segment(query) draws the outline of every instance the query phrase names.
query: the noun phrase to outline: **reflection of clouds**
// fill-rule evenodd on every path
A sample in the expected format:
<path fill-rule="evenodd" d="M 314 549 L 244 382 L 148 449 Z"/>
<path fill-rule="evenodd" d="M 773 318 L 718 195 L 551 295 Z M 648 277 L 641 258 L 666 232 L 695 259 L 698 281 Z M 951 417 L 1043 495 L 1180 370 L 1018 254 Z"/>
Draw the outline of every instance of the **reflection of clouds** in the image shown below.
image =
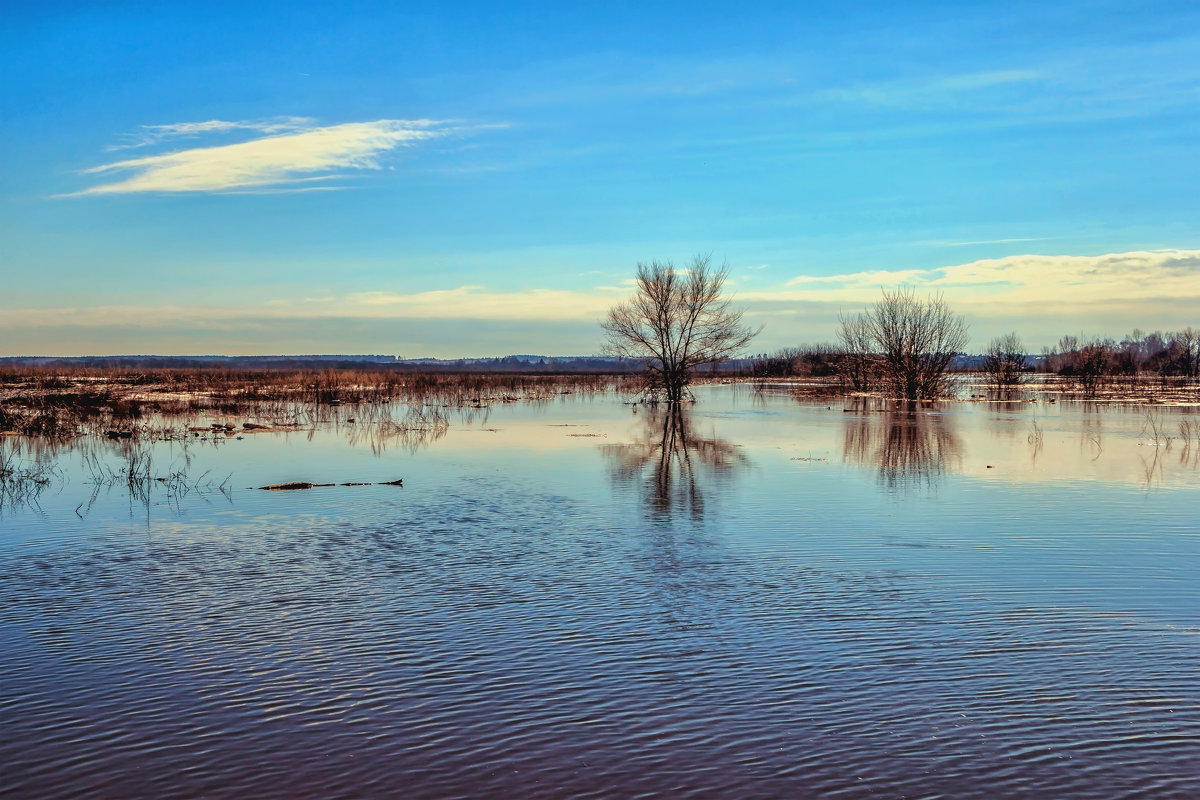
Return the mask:
<path fill-rule="evenodd" d="M 644 417 L 645 427 L 636 440 L 630 444 L 608 445 L 603 448 L 604 455 L 610 460 L 612 479 L 618 485 L 641 486 L 645 508 L 651 516 L 667 518 L 673 511 L 686 509 L 692 517 L 699 518 L 703 516 L 705 484 L 719 482 L 750 463 L 737 447 L 724 439 L 699 435 L 683 408 L 671 408 L 665 411 L 650 410 Z"/>
<path fill-rule="evenodd" d="M 920 488 L 933 489 L 944 474 L 961 460 L 962 444 L 952 429 L 948 416 L 919 411 L 886 411 L 882 413 L 867 413 L 865 409 L 845 419 L 843 460 L 876 466 L 880 483 L 890 490 L 908 491 Z"/>

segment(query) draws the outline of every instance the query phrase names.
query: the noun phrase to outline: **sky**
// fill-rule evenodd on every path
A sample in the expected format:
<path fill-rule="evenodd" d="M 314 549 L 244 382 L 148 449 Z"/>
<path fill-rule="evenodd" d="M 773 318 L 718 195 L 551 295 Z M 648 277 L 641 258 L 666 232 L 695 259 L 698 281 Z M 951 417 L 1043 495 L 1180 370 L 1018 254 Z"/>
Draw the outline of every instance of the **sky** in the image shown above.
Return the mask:
<path fill-rule="evenodd" d="M 833 339 L 839 314 L 857 312 L 899 283 L 943 296 L 970 324 L 973 349 L 1014 330 L 1034 353 L 1065 334 L 1089 337 L 1200 324 L 1200 4 L 1147 2 L 769 3 L 297 3 L 1 3 L 0 8 L 0 355 L 369 353 L 443 357 L 597 353 L 606 309 L 628 297 L 637 263 L 656 259 L 685 264 L 700 253 L 729 266 L 728 289 L 750 324 L 763 327 L 753 352 Z"/>

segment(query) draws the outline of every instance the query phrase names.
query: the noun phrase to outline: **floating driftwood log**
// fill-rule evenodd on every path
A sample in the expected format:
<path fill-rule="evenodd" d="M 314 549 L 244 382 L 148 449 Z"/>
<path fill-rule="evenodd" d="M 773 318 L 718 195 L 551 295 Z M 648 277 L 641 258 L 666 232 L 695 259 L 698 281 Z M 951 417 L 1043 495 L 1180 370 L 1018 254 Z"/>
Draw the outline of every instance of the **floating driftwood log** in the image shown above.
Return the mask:
<path fill-rule="evenodd" d="M 303 490 L 321 487 L 327 487 L 339 485 L 332 483 L 317 483 L 301 481 L 296 481 L 256 487 L 260 490 L 271 491 L 284 491 Z M 345 486 L 367 486 L 374 485 L 403 486 L 403 479 L 397 479 L 392 481 L 377 482 L 347 482 L 340 485 Z"/>

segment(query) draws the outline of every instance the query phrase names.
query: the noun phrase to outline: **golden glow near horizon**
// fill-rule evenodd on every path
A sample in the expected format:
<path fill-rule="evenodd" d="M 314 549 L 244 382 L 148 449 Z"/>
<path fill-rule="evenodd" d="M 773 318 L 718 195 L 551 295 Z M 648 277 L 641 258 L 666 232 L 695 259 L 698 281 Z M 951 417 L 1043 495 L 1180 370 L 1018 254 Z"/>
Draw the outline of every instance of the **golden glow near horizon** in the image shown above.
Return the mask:
<path fill-rule="evenodd" d="M 1016 329 L 1032 352 L 1066 334 L 1119 336 L 1134 327 L 1169 330 L 1199 323 L 1193 316 L 1200 305 L 1200 251 L 1168 250 L 1104 254 L 1091 257 L 1028 255 L 977 261 L 927 270 L 881 270 L 824 276 L 795 276 L 771 291 L 760 288 L 761 282 L 739 281 L 739 269 L 733 267 L 731 285 L 735 302 L 746 309 L 747 320 L 765 325 L 760 349 L 832 338 L 838 313 L 857 310 L 877 299 L 881 287 L 907 284 L 922 292 L 939 292 L 972 323 L 973 344 L 979 348 L 994 334 Z M 441 355 L 502 355 L 515 352 L 592 353 L 599 347 L 598 322 L 612 305 L 628 297 L 629 286 L 610 282 L 585 290 L 536 288 L 508 292 L 480 284 L 424 291 L 379 290 L 323 293 L 298 299 L 270 296 L 270 289 L 247 290 L 233 297 L 144 305 L 107 304 L 6 309 L 0 321 L 7 356 L 36 353 L 29 345 L 38 329 L 58 329 L 66 339 L 72 330 L 88 332 L 75 352 L 53 351 L 57 354 L 133 351 L 114 343 L 104 346 L 106 328 L 150 334 L 174 329 L 257 336 L 247 349 L 221 352 L 385 352 L 398 347 L 381 335 L 379 342 L 366 335 L 361 345 L 312 343 L 298 351 L 287 348 L 287 326 L 311 324 L 313 331 L 330 330 L 341 320 L 354 320 L 364 326 L 455 324 L 461 332 L 475 331 L 481 345 Z M 542 333 L 516 338 L 519 330 L 553 330 L 557 325 L 574 326 L 557 347 L 547 344 Z M 496 325 L 512 328 L 514 338 L 502 342 L 487 335 Z M 148 352 L 206 352 L 203 344 L 188 348 Z"/>
<path fill-rule="evenodd" d="M 299 12 L 282 16 L 268 6 L 212 7 L 199 17 L 187 6 L 8 4 L 0 81 L 6 102 L 0 134 L 0 355 L 381 353 L 441 357 L 595 353 L 603 344 L 598 319 L 625 295 L 639 260 L 686 263 L 699 253 L 730 265 L 729 287 L 760 334 L 753 346 L 760 352 L 832 340 L 840 312 L 856 312 L 897 282 L 938 293 L 970 323 L 973 348 L 1014 329 L 1035 352 L 1066 334 L 1119 338 L 1130 331 L 1200 327 L 1197 125 L 1198 11 L 1188 3 L 1091 11 L 1083 4 L 976 5 L 882 4 L 858 14 L 830 14 L 811 4 L 739 9 L 735 27 L 720 6 L 577 7 L 481 16 L 450 5 L 370 4 L 333 17 L 300 1 Z"/>

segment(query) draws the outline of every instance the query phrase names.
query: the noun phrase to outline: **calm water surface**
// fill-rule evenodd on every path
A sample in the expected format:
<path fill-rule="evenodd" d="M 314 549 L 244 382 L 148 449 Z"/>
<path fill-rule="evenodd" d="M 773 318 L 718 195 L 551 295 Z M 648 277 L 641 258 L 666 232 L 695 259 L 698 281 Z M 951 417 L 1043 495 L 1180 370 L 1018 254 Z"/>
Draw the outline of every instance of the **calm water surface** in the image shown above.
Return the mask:
<path fill-rule="evenodd" d="M 128 455 L 117 442 L 53 453 L 56 479 L 34 499 L 0 505 L 0 793 L 7 797 L 346 797 L 1200 797 L 1200 441 L 1184 446 L 1178 424 L 1200 418 L 1187 410 L 1024 404 L 955 404 L 910 415 L 841 403 L 804 404 L 735 387 L 709 387 L 684 420 L 607 399 L 565 398 L 545 406 L 503 405 L 428 442 L 339 417 L 317 431 L 155 445 L 153 474 L 187 473 L 190 484 L 158 480 L 142 495 L 118 482 L 97 486 L 97 463 L 118 470 Z M 404 477 L 405 486 L 337 486 L 283 494 L 244 488 L 283 481 L 376 482 Z"/>

